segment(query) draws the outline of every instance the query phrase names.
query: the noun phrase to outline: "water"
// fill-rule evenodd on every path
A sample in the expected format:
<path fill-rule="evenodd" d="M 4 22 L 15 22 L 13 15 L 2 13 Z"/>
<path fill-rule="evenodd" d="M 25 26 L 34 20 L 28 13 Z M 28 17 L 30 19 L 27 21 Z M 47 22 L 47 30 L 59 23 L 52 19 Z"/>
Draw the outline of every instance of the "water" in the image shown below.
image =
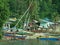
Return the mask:
<path fill-rule="evenodd" d="M 0 45 L 60 45 L 60 41 L 51 41 L 39 40 L 34 40 L 30 39 L 32 40 L 17 40 L 13 41 L 15 40 L 10 41 L 6 41 L 0 42 Z"/>

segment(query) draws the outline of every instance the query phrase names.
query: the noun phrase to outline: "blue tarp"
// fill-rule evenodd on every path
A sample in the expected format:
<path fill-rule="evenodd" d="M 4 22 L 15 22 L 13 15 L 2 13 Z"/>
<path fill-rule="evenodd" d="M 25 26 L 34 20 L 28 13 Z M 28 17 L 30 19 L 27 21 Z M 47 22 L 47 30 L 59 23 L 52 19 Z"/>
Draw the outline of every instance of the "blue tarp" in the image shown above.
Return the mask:
<path fill-rule="evenodd" d="M 57 41 L 59 39 L 57 38 L 38 38 L 41 40 L 48 40 Z"/>
<path fill-rule="evenodd" d="M 40 25 L 41 27 L 48 28 L 49 25 L 50 27 L 50 25 L 55 23 L 49 21 L 51 20 L 47 18 L 45 18 L 41 20 Z"/>

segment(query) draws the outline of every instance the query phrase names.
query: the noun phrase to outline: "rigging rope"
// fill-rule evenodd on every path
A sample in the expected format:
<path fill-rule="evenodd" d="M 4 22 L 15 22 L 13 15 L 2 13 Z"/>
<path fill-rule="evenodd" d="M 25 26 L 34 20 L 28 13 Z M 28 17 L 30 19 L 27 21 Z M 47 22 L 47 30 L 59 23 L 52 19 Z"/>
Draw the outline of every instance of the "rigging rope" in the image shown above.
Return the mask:
<path fill-rule="evenodd" d="M 31 2 L 28 8 L 23 15 L 16 24 L 15 27 L 16 27 L 21 20 L 23 18 L 30 8 L 32 4 L 32 2 Z"/>
<path fill-rule="evenodd" d="M 28 16 L 29 12 L 26 14 L 26 18 L 24 23 L 26 23 L 26 20 L 28 20 Z"/>
<path fill-rule="evenodd" d="M 23 25 L 24 29 L 27 25 L 27 22 L 28 18 L 27 20 L 28 16 L 28 12 L 26 15 L 26 18 L 24 22 L 24 27 Z"/>
<path fill-rule="evenodd" d="M 30 16 L 28 16 L 27 22 L 27 26 L 28 26 L 30 18 Z M 29 15 L 29 12 L 28 13 Z"/>

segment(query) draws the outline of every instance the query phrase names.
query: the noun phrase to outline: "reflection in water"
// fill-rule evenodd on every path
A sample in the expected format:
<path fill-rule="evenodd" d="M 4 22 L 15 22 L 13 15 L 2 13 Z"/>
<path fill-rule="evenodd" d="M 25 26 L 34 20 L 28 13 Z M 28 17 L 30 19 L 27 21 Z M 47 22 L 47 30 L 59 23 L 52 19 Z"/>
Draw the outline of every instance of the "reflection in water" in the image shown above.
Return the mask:
<path fill-rule="evenodd" d="M 2 42 L 0 42 L 0 45 L 60 45 L 60 41 L 50 41 L 40 40 L 36 40 L 30 39 L 32 40 L 15 40 L 14 42 L 14 40 Z"/>

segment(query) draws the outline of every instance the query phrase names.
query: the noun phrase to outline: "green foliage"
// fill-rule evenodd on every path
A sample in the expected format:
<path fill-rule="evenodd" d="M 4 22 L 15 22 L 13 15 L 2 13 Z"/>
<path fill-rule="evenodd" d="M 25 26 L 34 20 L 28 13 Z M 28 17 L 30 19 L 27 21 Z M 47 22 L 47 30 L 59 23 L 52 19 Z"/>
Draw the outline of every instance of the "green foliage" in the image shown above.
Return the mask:
<path fill-rule="evenodd" d="M 0 28 L 2 25 L 7 19 L 10 14 L 8 5 L 8 1 L 6 0 L 7 1 L 2 0 L 4 1 L 0 0 L 0 25 L 1 23 Z"/>
<path fill-rule="evenodd" d="M 0 38 L 1 40 L 2 33 L 1 29 L 4 22 L 5 23 L 7 21 L 10 14 L 8 4 L 8 0 L 0 0 Z"/>
<path fill-rule="evenodd" d="M 43 18 L 48 17 L 49 18 L 53 21 L 58 18 L 55 17 L 60 15 L 60 8 L 59 10 L 60 5 L 59 7 L 60 1 L 58 0 L 42 0 L 41 2 L 40 0 L 39 10 L 40 8 L 39 12 L 40 18 Z M 57 19 L 57 21 L 58 21 L 58 20 Z"/>

